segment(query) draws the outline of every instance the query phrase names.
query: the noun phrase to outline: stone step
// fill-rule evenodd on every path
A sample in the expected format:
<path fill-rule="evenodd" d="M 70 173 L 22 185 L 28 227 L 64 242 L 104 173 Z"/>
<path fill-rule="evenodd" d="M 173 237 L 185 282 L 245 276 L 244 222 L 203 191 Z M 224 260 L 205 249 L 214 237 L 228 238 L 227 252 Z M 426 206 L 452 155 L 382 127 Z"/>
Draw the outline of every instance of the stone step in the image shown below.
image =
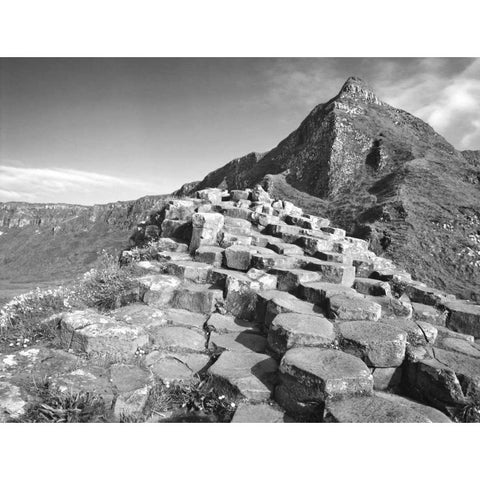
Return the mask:
<path fill-rule="evenodd" d="M 443 304 L 449 313 L 446 323 L 447 327 L 458 332 L 474 336 L 476 338 L 480 337 L 480 305 L 469 303 L 471 302 L 459 301 L 448 301 Z"/>
<path fill-rule="evenodd" d="M 364 321 L 354 321 L 352 322 L 343 322 L 338 325 L 338 330 L 340 338 L 340 347 L 344 352 L 360 357 L 369 367 L 397 367 L 401 365 L 405 357 L 407 333 L 400 328 L 378 322 Z"/>
<path fill-rule="evenodd" d="M 344 423 L 451 423 L 448 417 L 441 412 L 433 408 L 425 406 L 396 395 L 386 394 L 376 394 L 372 396 L 357 397 L 345 399 L 328 403 L 325 410 L 325 422 Z"/>
<path fill-rule="evenodd" d="M 196 262 L 192 260 L 180 261 L 168 262 L 165 267 L 167 274 L 178 277 L 180 279 L 202 284 L 210 282 L 211 273 L 213 269 L 212 265 L 206 263 Z"/>
<path fill-rule="evenodd" d="M 208 370 L 214 380 L 220 388 L 225 387 L 241 398 L 259 402 L 267 400 L 271 398 L 273 389 L 276 381 L 276 376 L 278 368 L 277 362 L 272 358 L 267 355 L 253 352 L 244 352 L 224 351 L 219 358 Z"/>
<path fill-rule="evenodd" d="M 280 408 L 265 403 L 257 404 L 241 403 L 237 408 L 233 417 L 230 423 L 284 423 L 291 421 Z"/>
<path fill-rule="evenodd" d="M 355 279 L 355 268 L 352 266 L 331 262 L 324 261 L 314 258 L 310 258 L 302 268 L 313 271 L 319 272 L 322 276 L 322 281 L 341 284 L 349 287 L 353 286 Z"/>
<path fill-rule="evenodd" d="M 275 390 L 275 400 L 291 416 L 298 420 L 321 420 L 325 403 L 331 399 L 362 395 L 371 395 L 373 391 L 373 379 L 369 369 L 359 358 L 334 349 L 326 349 L 302 347 L 289 349 L 280 362 L 279 374 L 279 384 Z"/>
<path fill-rule="evenodd" d="M 173 308 L 184 309 L 195 313 L 208 314 L 213 313 L 219 305 L 223 305 L 223 294 L 222 290 L 213 287 L 207 284 L 183 284 L 175 290 L 172 300 L 169 305 Z"/>
<path fill-rule="evenodd" d="M 270 326 L 267 339 L 269 348 L 278 355 L 282 356 L 287 350 L 297 347 L 328 347 L 332 346 L 336 338 L 333 324 L 324 317 L 319 315 L 312 315 L 293 313 L 283 313 L 276 316 L 273 320 Z"/>

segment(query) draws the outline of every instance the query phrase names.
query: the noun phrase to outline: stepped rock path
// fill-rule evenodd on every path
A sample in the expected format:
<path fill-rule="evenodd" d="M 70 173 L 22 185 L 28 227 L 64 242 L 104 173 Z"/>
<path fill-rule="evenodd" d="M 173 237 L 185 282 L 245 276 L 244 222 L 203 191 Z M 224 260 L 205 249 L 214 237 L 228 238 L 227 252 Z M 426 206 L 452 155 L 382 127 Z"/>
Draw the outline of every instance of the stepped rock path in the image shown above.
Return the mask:
<path fill-rule="evenodd" d="M 145 290 L 133 302 L 103 314 L 92 310 L 66 312 L 46 320 L 56 331 L 55 347 L 41 345 L 0 356 L 0 421 L 20 419 L 36 396 L 33 386 L 48 379 L 47 387 L 75 393 L 87 391 L 100 396 L 113 420 L 145 414 L 156 385 L 185 384 L 207 377 L 234 402 L 233 422 L 331 421 L 335 422 L 449 422 L 450 408 L 463 408 L 480 395 L 480 306 L 419 283 L 391 262 L 370 252 L 366 241 L 346 236 L 345 231 L 331 226 L 328 219 L 306 215 L 291 203 L 270 197 L 259 185 L 252 189 L 228 191 L 213 188 L 196 192 L 196 198 L 172 200 L 161 213 L 161 236 L 147 248 L 139 249 L 141 257 L 136 266 L 144 272 L 139 279 Z M 143 421 L 160 421 L 170 413 L 164 412 L 163 417 L 153 415 Z"/>

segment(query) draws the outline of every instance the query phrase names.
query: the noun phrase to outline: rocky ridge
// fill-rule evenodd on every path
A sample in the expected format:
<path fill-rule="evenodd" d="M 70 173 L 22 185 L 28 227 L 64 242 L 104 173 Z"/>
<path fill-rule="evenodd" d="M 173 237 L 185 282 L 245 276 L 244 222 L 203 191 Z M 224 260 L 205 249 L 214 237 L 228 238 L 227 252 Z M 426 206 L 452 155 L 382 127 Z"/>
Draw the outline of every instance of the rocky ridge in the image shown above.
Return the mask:
<path fill-rule="evenodd" d="M 160 238 L 135 253 L 142 288 L 122 300 L 124 305 L 110 312 L 70 311 L 44 320 L 57 332 L 54 345 L 38 345 L 0 356 L 0 420 L 19 420 L 35 398 L 34 383 L 48 378 L 47 387 L 75 393 L 88 392 L 100 396 L 112 421 L 135 417 L 150 421 L 175 420 L 174 412 L 153 413 L 147 409 L 156 385 L 188 384 L 198 377 L 207 377 L 234 402 L 233 422 L 325 421 L 330 422 L 449 422 L 453 411 L 477 411 L 480 379 L 480 306 L 412 279 L 407 272 L 369 250 L 367 241 L 347 236 L 345 230 L 331 226 L 327 218 L 306 214 L 291 202 L 272 197 L 259 184 L 252 189 L 202 189 L 191 198 L 171 201 L 150 219 L 160 225 Z M 124 261 L 133 256 L 125 251 Z"/>

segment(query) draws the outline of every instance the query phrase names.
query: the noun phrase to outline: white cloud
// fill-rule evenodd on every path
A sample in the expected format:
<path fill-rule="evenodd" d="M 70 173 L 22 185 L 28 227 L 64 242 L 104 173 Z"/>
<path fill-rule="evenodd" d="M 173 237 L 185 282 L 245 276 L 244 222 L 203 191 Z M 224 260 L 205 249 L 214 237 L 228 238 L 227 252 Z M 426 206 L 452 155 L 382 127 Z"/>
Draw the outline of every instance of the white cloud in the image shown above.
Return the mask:
<path fill-rule="evenodd" d="M 64 202 L 73 197 L 77 203 L 92 204 L 91 199 L 108 194 L 111 198 L 113 193 L 118 198 L 124 199 L 130 195 L 139 196 L 138 192 L 152 189 L 152 185 L 145 182 L 96 173 L 71 169 L 49 168 L 30 168 L 11 166 L 0 166 L 0 201 L 57 202 Z"/>

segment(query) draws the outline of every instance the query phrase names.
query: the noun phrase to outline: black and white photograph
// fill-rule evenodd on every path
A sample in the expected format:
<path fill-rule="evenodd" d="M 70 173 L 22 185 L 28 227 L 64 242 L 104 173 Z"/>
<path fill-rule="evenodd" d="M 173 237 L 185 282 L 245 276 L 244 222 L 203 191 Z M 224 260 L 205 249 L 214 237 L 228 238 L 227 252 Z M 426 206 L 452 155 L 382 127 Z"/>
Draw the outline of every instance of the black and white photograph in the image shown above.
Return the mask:
<path fill-rule="evenodd" d="M 51 438 L 58 438 L 65 427 L 100 439 L 108 430 L 131 441 L 137 436 L 148 442 L 174 431 L 182 439 L 214 429 L 204 454 L 212 455 L 219 438 L 253 427 L 247 441 L 256 445 L 264 431 L 279 439 L 276 456 L 295 438 L 302 453 L 302 431 L 321 438 L 349 423 L 361 437 L 373 423 L 384 425 L 363 443 L 366 463 L 375 445 L 400 431 L 396 424 L 423 424 L 403 441 L 420 448 L 423 431 L 449 438 L 452 427 L 480 423 L 480 59 L 458 46 L 457 54 L 387 53 L 328 54 L 325 50 L 293 54 L 286 48 L 270 55 L 235 52 L 176 54 L 127 49 L 108 54 L 108 49 L 34 53 L 34 37 L 24 47 L 0 56 L 0 437 L 24 427 L 32 431 L 48 426 Z M 189 448 L 179 458 L 187 463 Z"/>

